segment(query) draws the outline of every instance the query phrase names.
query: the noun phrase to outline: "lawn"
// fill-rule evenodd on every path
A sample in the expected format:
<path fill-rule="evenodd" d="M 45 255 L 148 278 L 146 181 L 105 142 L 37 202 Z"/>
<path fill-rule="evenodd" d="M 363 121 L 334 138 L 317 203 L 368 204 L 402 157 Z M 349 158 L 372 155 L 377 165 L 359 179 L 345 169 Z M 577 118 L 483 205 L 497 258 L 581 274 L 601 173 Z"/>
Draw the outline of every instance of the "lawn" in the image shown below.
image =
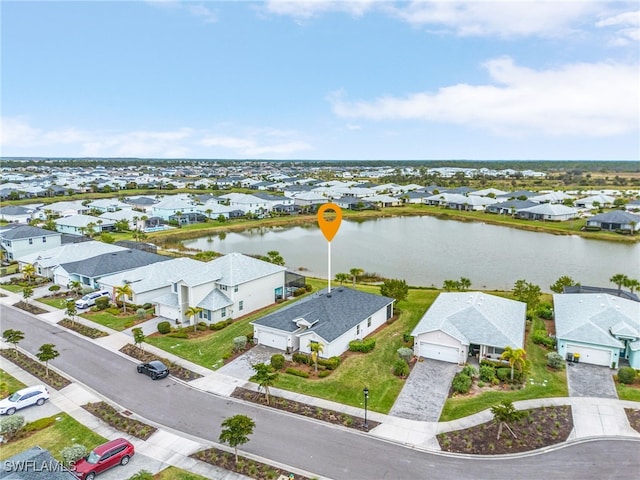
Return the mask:
<path fill-rule="evenodd" d="M 637 378 L 633 386 L 629 385 L 625 385 L 620 383 L 616 381 L 615 384 L 617 392 L 619 399 L 640 402 L 640 382 Z"/>
<path fill-rule="evenodd" d="M 180 469 L 176 467 L 170 466 L 160 472 L 154 476 L 154 480 L 207 480 L 206 478 L 196 474 Z"/>
<path fill-rule="evenodd" d="M 0 288 L 7 290 L 13 293 L 22 293 L 24 288 L 23 286 L 11 284 L 0 284 Z"/>
<path fill-rule="evenodd" d="M 529 335 L 527 335 L 525 350 L 527 354 L 527 358 L 531 363 L 531 368 L 523 388 L 510 391 L 490 391 L 474 396 L 459 396 L 448 398 L 443 409 L 440 421 L 448 421 L 464 417 L 487 409 L 504 400 L 516 401 L 539 398 L 556 397 L 563 397 L 568 396 L 568 390 L 566 378 L 566 370 L 554 372 L 546 366 L 546 354 L 550 351 L 532 342 Z M 542 319 L 534 318 L 532 325 L 528 326 L 528 332 L 545 327 Z"/>
<path fill-rule="evenodd" d="M 39 302 L 55 308 L 62 309 L 66 309 L 67 305 L 67 295 L 62 297 L 40 297 L 35 300 Z"/>
<path fill-rule="evenodd" d="M 122 315 L 122 311 L 118 316 L 106 310 L 96 312 L 88 311 L 79 315 L 82 317 L 114 330 L 122 331 L 135 325 L 141 322 L 134 312 L 128 315 Z M 131 312 L 130 308 L 127 312 Z M 146 321 L 149 318 L 145 318 Z"/>
<path fill-rule="evenodd" d="M 10 394 L 16 391 L 26 387 L 26 385 L 16 379 L 0 368 L 0 399 L 7 397 Z"/>

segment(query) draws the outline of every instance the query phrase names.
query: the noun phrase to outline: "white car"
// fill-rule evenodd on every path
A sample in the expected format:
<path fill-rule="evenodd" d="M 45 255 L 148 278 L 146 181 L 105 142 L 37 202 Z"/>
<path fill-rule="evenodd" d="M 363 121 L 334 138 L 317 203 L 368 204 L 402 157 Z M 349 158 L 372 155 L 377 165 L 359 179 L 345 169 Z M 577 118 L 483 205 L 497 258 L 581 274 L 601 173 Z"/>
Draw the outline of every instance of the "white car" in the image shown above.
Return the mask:
<path fill-rule="evenodd" d="M 0 414 L 4 414 L 11 415 L 20 409 L 34 404 L 39 406 L 43 405 L 50 395 L 48 389 L 43 385 L 36 385 L 38 386 L 28 387 L 17 391 L 8 397 L 0 401 Z"/>
<path fill-rule="evenodd" d="M 75 302 L 76 308 L 79 309 L 85 309 L 91 307 L 95 305 L 96 299 L 103 297 L 110 297 L 110 293 L 107 291 L 96 291 L 98 292 L 93 292 L 85 295 L 80 299 Z"/>

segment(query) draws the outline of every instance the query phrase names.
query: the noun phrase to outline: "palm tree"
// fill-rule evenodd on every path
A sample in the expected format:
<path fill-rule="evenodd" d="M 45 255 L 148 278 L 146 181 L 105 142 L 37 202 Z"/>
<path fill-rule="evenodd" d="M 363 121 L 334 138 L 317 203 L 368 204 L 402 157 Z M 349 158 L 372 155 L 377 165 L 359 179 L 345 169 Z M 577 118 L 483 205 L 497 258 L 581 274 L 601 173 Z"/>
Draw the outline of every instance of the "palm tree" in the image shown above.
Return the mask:
<path fill-rule="evenodd" d="M 508 361 L 510 365 L 511 369 L 511 381 L 515 380 L 514 379 L 514 367 L 518 367 L 521 372 L 525 364 L 525 359 L 526 353 L 524 349 L 520 348 L 514 349 L 512 347 L 506 346 L 504 351 L 501 355 L 500 359 Z"/>
<path fill-rule="evenodd" d="M 69 282 L 68 287 L 71 290 L 77 295 L 79 295 L 83 288 L 82 282 L 76 280 L 74 281 Z"/>
<path fill-rule="evenodd" d="M 621 287 L 629 280 L 627 276 L 623 274 L 619 273 L 614 275 L 610 278 L 610 282 L 611 282 L 617 285 L 619 291 L 621 291 Z"/>
<path fill-rule="evenodd" d="M 30 284 L 35 274 L 35 267 L 31 264 L 25 264 L 22 269 L 22 272 L 25 280 Z"/>
<path fill-rule="evenodd" d="M 461 290 L 466 291 L 470 288 L 471 284 L 471 280 L 467 278 L 463 277 L 461 277 L 459 282 L 460 284 Z"/>
<path fill-rule="evenodd" d="M 211 208 L 209 208 L 205 210 L 205 212 L 207 215 L 207 221 L 210 221 L 211 219 L 211 215 L 213 211 Z"/>
<path fill-rule="evenodd" d="M 269 395 L 270 393 L 269 388 L 273 386 L 278 377 L 278 372 L 273 371 L 270 365 L 263 363 L 259 363 L 252 366 L 253 370 L 255 371 L 255 375 L 250 379 L 256 382 L 260 387 L 264 389 L 267 405 L 269 405 L 270 399 Z"/>
<path fill-rule="evenodd" d="M 131 298 L 133 294 L 133 290 L 129 284 L 125 283 L 124 285 L 115 287 L 115 291 L 116 299 L 122 298 L 123 308 L 123 313 L 127 314 L 126 313 L 126 301 L 127 297 Z"/>
<path fill-rule="evenodd" d="M 639 287 L 640 289 L 640 282 L 636 279 L 627 279 L 627 281 L 623 285 L 629 289 L 631 293 L 634 293 Z"/>
<path fill-rule="evenodd" d="M 197 324 L 195 320 L 195 317 L 200 314 L 203 310 L 202 308 L 198 307 L 189 306 L 185 312 L 184 315 L 188 317 L 193 323 L 194 328 L 194 332 L 197 331 Z"/>
<path fill-rule="evenodd" d="M 314 361 L 315 368 L 315 372 L 319 371 L 318 370 L 318 359 L 319 355 L 323 352 L 323 344 L 319 342 L 315 341 L 310 341 L 309 347 L 311 351 L 311 356 L 313 363 Z"/>
<path fill-rule="evenodd" d="M 499 440 L 501 435 L 503 426 L 506 426 L 515 439 L 517 436 L 509 426 L 509 423 L 515 422 L 523 418 L 528 415 L 528 412 L 518 410 L 515 408 L 510 400 L 504 400 L 499 404 L 490 408 L 494 416 L 494 421 L 499 424 L 497 439 Z"/>
<path fill-rule="evenodd" d="M 339 273 L 335 275 L 335 280 L 339 282 L 342 285 L 347 281 L 349 280 L 349 274 L 343 273 Z"/>
<path fill-rule="evenodd" d="M 350 269 L 350 273 L 352 277 L 353 285 L 353 287 L 355 287 L 357 279 L 357 277 L 363 274 L 364 272 L 364 270 L 356 267 L 357 268 L 354 268 Z"/>

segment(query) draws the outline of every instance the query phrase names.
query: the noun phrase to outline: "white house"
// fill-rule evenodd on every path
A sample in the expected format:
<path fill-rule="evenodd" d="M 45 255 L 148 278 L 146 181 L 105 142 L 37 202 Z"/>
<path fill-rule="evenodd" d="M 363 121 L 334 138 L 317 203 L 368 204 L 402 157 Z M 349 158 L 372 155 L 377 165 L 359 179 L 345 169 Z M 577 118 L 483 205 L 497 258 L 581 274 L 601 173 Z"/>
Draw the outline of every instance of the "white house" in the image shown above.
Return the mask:
<path fill-rule="evenodd" d="M 56 229 L 61 233 L 67 233 L 73 235 L 84 235 L 92 229 L 94 233 L 98 233 L 114 230 L 115 221 L 105 218 L 100 218 L 89 215 L 74 215 L 54 220 L 56 224 Z"/>
<path fill-rule="evenodd" d="M 527 208 L 521 209 L 516 213 L 516 217 L 525 219 L 534 220 L 557 221 L 564 221 L 576 218 L 579 212 L 576 208 L 571 207 L 560 204 L 546 203 Z"/>
<path fill-rule="evenodd" d="M 18 258 L 31 253 L 38 252 L 61 246 L 61 233 L 27 225 L 19 225 L 17 226 L 10 226 L 0 229 L 0 248 L 5 259 L 12 261 Z"/>
<path fill-rule="evenodd" d="M 507 346 L 514 348 L 524 348 L 526 317 L 526 303 L 516 301 L 479 292 L 446 292 L 440 294 L 412 331 L 415 355 L 447 362 L 462 364 L 466 363 L 468 357 L 477 355 L 481 358 L 497 358 Z"/>
<path fill-rule="evenodd" d="M 310 345 L 314 342 L 322 343 L 323 349 L 321 357 L 338 356 L 348 350 L 349 344 L 352 340 L 363 339 L 385 323 L 393 314 L 393 298 L 368 293 L 341 286 L 328 293 L 326 289 L 297 301 L 277 311 L 252 322 L 254 329 L 254 342 L 284 351 L 298 351 L 310 354 Z"/>

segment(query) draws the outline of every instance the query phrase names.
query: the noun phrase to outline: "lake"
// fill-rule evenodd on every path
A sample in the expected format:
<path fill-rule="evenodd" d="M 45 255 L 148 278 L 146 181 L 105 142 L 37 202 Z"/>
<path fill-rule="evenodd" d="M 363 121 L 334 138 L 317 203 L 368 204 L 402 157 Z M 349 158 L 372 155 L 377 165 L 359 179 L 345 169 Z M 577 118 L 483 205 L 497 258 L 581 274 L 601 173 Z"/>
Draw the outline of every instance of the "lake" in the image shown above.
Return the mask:
<path fill-rule="evenodd" d="M 486 224 L 479 222 L 462 222 L 424 216 L 380 218 L 362 221 L 343 221 L 339 231 L 331 243 L 332 277 L 337 273 L 348 273 L 351 268 L 358 268 L 390 278 L 405 279 L 409 285 L 442 287 L 444 280 L 457 280 L 461 277 L 470 278 L 473 288 L 510 290 L 517 279 L 523 279 L 540 286 L 545 293 L 561 275 L 567 275 L 583 285 L 614 287 L 608 280 L 616 273 L 622 273 L 632 278 L 640 279 L 640 243 L 612 242 L 588 239 L 577 236 L 554 235 Z M 317 225 L 310 226 L 255 228 L 240 232 L 212 235 L 183 242 L 188 247 L 225 253 L 236 252 L 265 255 L 270 250 L 279 251 L 289 268 L 310 276 L 327 278 L 327 242 Z"/>

